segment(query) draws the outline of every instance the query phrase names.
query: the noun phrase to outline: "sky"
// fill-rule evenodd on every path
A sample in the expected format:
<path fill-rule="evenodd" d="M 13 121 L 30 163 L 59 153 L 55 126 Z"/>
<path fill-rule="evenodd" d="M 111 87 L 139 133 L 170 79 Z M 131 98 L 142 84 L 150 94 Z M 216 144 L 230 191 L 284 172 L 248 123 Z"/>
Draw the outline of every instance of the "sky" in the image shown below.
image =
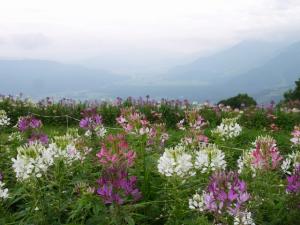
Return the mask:
<path fill-rule="evenodd" d="M 128 58 L 133 60 L 133 67 L 146 62 L 154 63 L 168 58 L 175 61 L 185 57 L 200 55 L 204 55 L 249 39 L 275 40 L 283 40 L 287 38 L 300 39 L 300 0 L 294 0 L 146 0 L 25 0 L 1 0 L 0 15 L 0 58 L 29 58 L 50 59 L 64 61 L 85 61 L 97 57 L 120 61 L 130 62 Z"/>

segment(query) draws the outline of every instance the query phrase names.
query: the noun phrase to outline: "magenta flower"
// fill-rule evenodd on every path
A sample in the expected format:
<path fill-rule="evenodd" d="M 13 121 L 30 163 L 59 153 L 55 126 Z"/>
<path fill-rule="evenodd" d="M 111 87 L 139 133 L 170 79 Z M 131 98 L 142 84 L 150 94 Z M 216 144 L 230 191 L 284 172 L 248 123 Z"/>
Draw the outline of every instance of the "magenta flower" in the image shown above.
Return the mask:
<path fill-rule="evenodd" d="M 251 162 L 254 168 L 269 170 L 271 170 L 275 169 L 279 166 L 281 161 L 283 158 L 280 154 L 279 150 L 276 146 L 276 141 L 272 138 L 268 136 L 264 136 L 266 137 L 259 137 L 256 141 L 256 147 L 252 152 L 252 162 Z"/>
<path fill-rule="evenodd" d="M 287 177 L 287 181 L 288 183 L 286 189 L 287 192 L 292 193 L 300 193 L 300 165 L 298 165 L 295 169 L 294 173 L 290 176 Z"/>
<path fill-rule="evenodd" d="M 217 214 L 221 214 L 225 212 L 229 213 L 231 215 L 237 215 L 239 211 L 245 207 L 246 202 L 250 199 L 250 195 L 247 191 L 246 183 L 238 178 L 238 174 L 234 172 L 216 172 L 211 176 L 209 184 L 205 192 L 204 197 L 204 209 L 210 212 Z"/>
<path fill-rule="evenodd" d="M 291 134 L 292 134 L 293 137 L 289 140 L 295 145 L 299 145 L 300 143 L 300 128 L 299 126 L 295 126 L 294 129 Z"/>
<path fill-rule="evenodd" d="M 19 130 L 19 131 L 24 132 L 30 129 L 37 129 L 41 127 L 42 125 L 42 124 L 41 120 L 34 118 L 36 117 L 31 116 L 28 116 L 24 117 L 20 117 L 18 122 L 17 126 Z"/>
<path fill-rule="evenodd" d="M 80 114 L 82 114 L 84 118 L 80 120 L 79 125 L 80 127 L 84 129 L 93 131 L 94 130 L 99 126 L 102 126 L 102 117 L 98 114 L 97 113 L 96 108 L 89 108 L 85 110 Z"/>
<path fill-rule="evenodd" d="M 99 161 L 103 167 L 102 175 L 98 182 L 99 187 L 98 188 L 97 193 L 103 200 L 105 204 L 113 204 L 113 203 L 121 205 L 126 201 L 131 200 L 136 201 L 141 198 L 141 194 L 138 188 L 136 188 L 136 176 L 129 177 L 128 173 L 128 169 L 134 165 L 134 161 L 136 157 L 136 153 L 134 151 L 130 150 L 128 144 L 125 139 L 124 135 L 109 135 L 105 139 L 101 149 L 97 154 Z"/>
<path fill-rule="evenodd" d="M 40 142 L 41 144 L 46 145 L 49 143 L 49 139 L 47 135 L 42 133 L 38 134 L 33 133 L 29 139 L 28 141 L 30 145 L 31 144 L 32 144 L 36 142 Z"/>
<path fill-rule="evenodd" d="M 106 139 L 107 144 L 105 145 L 103 142 L 101 150 L 97 153 L 97 157 L 98 157 L 100 163 L 106 167 L 111 168 L 127 168 L 133 166 L 135 158 L 136 158 L 136 154 L 134 151 L 130 150 L 128 144 L 125 140 L 124 136 L 122 135 L 109 135 Z"/>
<path fill-rule="evenodd" d="M 102 177 L 97 182 L 99 186 L 97 190 L 97 194 L 102 198 L 105 204 L 112 204 L 114 203 L 120 205 L 127 201 L 131 200 L 136 201 L 141 198 L 141 193 L 137 187 L 136 189 L 136 183 L 137 181 L 135 176 L 129 177 L 127 172 L 114 169 L 108 169 L 103 172 Z"/>

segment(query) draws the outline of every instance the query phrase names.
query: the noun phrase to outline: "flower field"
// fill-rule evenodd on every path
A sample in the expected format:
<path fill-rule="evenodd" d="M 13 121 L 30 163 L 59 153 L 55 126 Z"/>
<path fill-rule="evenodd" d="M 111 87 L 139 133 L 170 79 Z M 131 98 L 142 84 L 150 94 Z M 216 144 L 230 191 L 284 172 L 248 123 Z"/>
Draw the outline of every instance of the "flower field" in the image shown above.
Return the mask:
<path fill-rule="evenodd" d="M 56 102 L 50 98 L 35 102 L 20 97 L 0 96 L 0 224 L 50 225 L 69 224 L 137 225 L 146 224 L 195 224 L 219 224 L 250 225 L 259 224 L 297 225 L 300 220 L 300 117 L 299 110 L 280 105 L 270 104 L 265 106 L 236 109 L 221 105 L 191 103 L 187 101 L 171 100 L 131 99 L 123 100 L 119 98 L 112 102 L 77 102 L 66 98 Z"/>

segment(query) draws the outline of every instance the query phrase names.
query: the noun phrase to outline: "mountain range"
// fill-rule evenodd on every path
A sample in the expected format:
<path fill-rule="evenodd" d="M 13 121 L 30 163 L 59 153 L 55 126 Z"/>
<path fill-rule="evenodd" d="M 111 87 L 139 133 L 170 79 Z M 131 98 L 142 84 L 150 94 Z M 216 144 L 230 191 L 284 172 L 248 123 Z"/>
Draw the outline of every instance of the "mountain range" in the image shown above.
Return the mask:
<path fill-rule="evenodd" d="M 0 93 L 15 94 L 22 92 L 35 97 L 43 97 L 49 95 L 63 96 L 79 98 L 106 98 L 119 96 L 123 97 L 130 96 L 144 96 L 148 94 L 155 98 L 185 98 L 202 101 L 208 99 L 214 102 L 241 92 L 251 94 L 260 102 L 266 102 L 272 100 L 279 100 L 284 92 L 293 86 L 294 81 L 300 78 L 300 42 L 291 44 L 256 41 L 246 41 L 208 56 L 199 58 L 189 63 L 170 69 L 167 73 L 150 76 L 137 80 L 128 74 L 128 77 L 117 75 L 112 72 L 74 64 L 65 64 L 53 61 L 41 60 L 0 60 Z"/>

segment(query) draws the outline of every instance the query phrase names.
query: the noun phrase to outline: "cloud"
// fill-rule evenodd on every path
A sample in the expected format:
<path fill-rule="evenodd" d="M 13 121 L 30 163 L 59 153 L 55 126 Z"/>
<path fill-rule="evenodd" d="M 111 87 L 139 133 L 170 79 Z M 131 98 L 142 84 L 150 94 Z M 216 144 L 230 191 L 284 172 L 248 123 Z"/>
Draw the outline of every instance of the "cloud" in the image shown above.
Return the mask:
<path fill-rule="evenodd" d="M 24 1 L 10 0 L 3 3 L 0 9 L 0 37 L 12 37 L 12 42 L 18 49 L 13 49 L 18 56 L 47 57 L 60 57 L 66 59 L 77 57 L 88 58 L 104 52 L 122 54 L 123 50 L 131 49 L 136 50 L 140 49 L 141 53 L 145 53 L 149 50 L 157 50 L 158 54 L 165 52 L 178 55 L 182 54 L 205 53 L 218 48 L 223 48 L 247 39 L 260 39 L 269 40 L 289 38 L 293 36 L 298 38 L 300 23 L 300 0 L 294 0 L 162 0 L 91 0 L 87 1 L 81 0 L 74 1 L 70 0 L 28 0 Z M 2 45 L 11 45 L 11 40 L 7 38 L 7 42 Z M 6 52 L 13 52 L 7 46 Z"/>
<path fill-rule="evenodd" d="M 25 50 L 33 50 L 45 47 L 51 44 L 51 42 L 49 38 L 45 35 L 41 33 L 28 33 L 26 34 L 18 34 L 13 36 L 12 39 L 14 44 L 20 48 L 24 49 Z"/>

